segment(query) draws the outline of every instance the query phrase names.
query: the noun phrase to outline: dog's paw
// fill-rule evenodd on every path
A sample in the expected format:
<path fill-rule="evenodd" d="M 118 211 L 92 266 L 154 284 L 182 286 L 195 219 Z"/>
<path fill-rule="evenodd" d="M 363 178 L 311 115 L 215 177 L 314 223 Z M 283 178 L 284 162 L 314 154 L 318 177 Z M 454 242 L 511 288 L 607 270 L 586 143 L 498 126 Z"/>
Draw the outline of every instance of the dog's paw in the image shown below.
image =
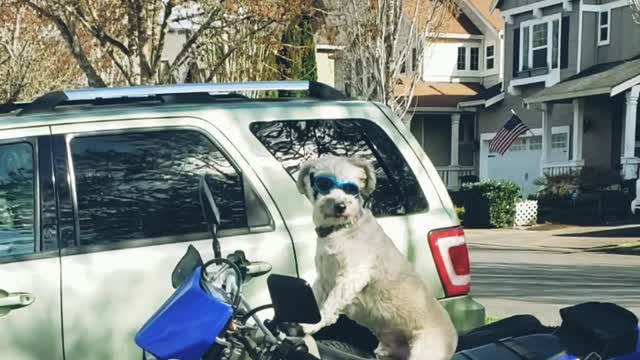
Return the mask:
<path fill-rule="evenodd" d="M 301 324 L 304 334 L 308 335 L 312 335 L 316 333 L 324 327 L 325 326 L 321 323 L 317 323 L 319 324 Z"/>

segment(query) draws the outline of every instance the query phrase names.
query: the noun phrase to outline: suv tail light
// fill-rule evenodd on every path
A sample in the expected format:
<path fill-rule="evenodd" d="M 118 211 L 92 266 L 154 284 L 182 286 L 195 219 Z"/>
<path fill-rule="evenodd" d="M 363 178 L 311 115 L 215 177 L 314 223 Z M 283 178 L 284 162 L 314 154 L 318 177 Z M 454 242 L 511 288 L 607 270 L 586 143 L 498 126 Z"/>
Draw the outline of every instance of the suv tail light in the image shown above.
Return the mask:
<path fill-rule="evenodd" d="M 470 268 L 467 244 L 464 235 L 464 230 L 460 227 L 434 230 L 429 233 L 428 240 L 432 255 L 434 259 L 439 276 L 444 288 L 446 297 L 465 295 L 470 292 Z"/>

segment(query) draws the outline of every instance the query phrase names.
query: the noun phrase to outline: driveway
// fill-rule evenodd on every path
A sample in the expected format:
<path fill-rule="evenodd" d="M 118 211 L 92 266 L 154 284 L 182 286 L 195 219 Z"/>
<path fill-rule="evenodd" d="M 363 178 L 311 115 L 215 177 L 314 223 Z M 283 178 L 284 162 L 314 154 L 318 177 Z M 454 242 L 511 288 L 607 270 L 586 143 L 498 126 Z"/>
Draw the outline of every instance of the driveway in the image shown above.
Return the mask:
<path fill-rule="evenodd" d="M 559 308 L 586 301 L 604 301 L 615 302 L 629 309 L 640 316 L 640 256 L 610 254 L 588 251 L 594 248 L 640 241 L 640 226 L 619 227 L 548 227 L 535 230 L 465 230 L 469 244 L 472 270 L 472 295 L 486 306 L 488 316 L 503 317 L 521 313 L 536 314 L 545 324 L 556 325 L 560 323 Z"/>

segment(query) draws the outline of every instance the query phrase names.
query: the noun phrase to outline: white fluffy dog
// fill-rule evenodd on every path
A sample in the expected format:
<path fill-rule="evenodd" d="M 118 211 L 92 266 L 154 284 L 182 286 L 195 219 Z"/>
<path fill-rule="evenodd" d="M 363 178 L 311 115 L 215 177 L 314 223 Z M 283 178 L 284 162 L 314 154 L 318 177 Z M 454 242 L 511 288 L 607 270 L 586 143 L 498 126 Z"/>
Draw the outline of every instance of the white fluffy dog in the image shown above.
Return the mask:
<path fill-rule="evenodd" d="M 378 359 L 411 360 L 450 360 L 457 346 L 457 334 L 448 314 L 435 298 L 409 263 L 385 233 L 369 210 L 363 208 L 363 197 L 374 192 L 376 180 L 374 170 L 370 163 L 361 159 L 326 156 L 318 159 L 304 162 L 299 173 L 297 184 L 299 191 L 308 197 L 314 205 L 313 218 L 318 236 L 315 260 L 318 276 L 313 288 L 321 309 L 322 322 L 304 328 L 305 332 L 311 334 L 335 322 L 340 314 L 344 314 L 374 333 L 381 343 L 375 351 Z"/>

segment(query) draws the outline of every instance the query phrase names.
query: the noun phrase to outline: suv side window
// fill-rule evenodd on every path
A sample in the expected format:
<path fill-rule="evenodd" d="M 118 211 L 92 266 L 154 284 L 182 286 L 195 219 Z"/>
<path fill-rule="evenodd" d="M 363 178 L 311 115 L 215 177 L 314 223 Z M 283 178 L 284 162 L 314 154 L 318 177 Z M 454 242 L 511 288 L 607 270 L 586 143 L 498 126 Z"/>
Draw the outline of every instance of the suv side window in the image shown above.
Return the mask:
<path fill-rule="evenodd" d="M 35 201 L 34 152 L 32 144 L 25 142 L 0 144 L 0 258 L 10 256 L 30 254 L 35 251 L 35 229 L 34 225 Z"/>
<path fill-rule="evenodd" d="M 327 154 L 350 157 L 357 156 L 369 159 L 373 164 L 376 171 L 377 181 L 376 189 L 370 199 L 371 211 L 377 216 L 385 216 L 402 215 L 426 211 L 428 204 L 420 185 L 401 153 L 386 133 L 378 126 L 371 121 L 360 119 L 349 119 L 345 120 L 307 120 L 264 122 L 255 122 L 250 125 L 251 131 L 277 160 L 281 162 L 286 171 L 293 177 L 303 161 Z"/>
<path fill-rule="evenodd" d="M 207 137 L 195 130 L 156 130 L 116 134 L 76 137 L 71 140 L 70 145 L 76 187 L 80 245 L 91 245 L 112 243 L 121 241 L 208 233 L 200 205 L 199 184 L 201 177 L 205 175 L 221 214 L 221 229 L 249 230 L 246 208 L 242 175 Z"/>

